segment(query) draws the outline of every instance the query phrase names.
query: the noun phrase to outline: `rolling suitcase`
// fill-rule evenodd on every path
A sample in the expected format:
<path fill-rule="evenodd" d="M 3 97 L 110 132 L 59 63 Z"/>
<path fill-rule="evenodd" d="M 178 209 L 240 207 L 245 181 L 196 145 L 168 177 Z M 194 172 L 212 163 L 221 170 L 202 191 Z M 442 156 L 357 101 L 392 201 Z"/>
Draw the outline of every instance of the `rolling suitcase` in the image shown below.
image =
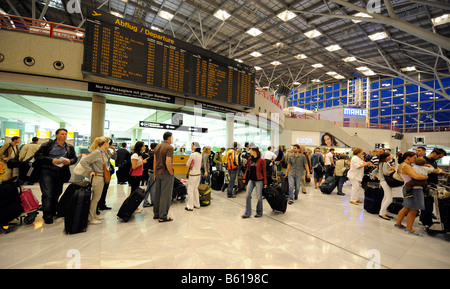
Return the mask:
<path fill-rule="evenodd" d="M 221 190 L 222 186 L 224 185 L 225 173 L 222 171 L 214 171 L 212 172 L 211 183 L 211 188 L 214 190 Z"/>
<path fill-rule="evenodd" d="M 210 205 L 211 201 L 211 186 L 207 184 L 200 184 L 198 187 L 200 203 L 201 206 L 206 206 Z"/>
<path fill-rule="evenodd" d="M 383 200 L 384 193 L 383 189 L 380 187 L 376 187 L 368 186 L 365 190 L 364 209 L 368 212 L 372 214 L 378 214 L 380 210 L 381 206 L 382 198 Z"/>
<path fill-rule="evenodd" d="M 19 217 L 24 211 L 24 210 L 21 204 L 21 200 L 19 195 L 18 188 L 19 187 L 17 182 L 13 180 L 8 180 L 10 181 L 5 181 L 0 184 L 0 226 L 6 225 L 10 222 Z"/>
<path fill-rule="evenodd" d="M 137 208 L 139 207 L 140 203 L 144 200 L 145 194 L 145 190 L 139 187 L 140 188 L 138 188 L 132 192 L 130 194 L 125 200 L 119 210 L 117 214 L 117 217 L 121 218 L 124 222 L 128 222 Z"/>
<path fill-rule="evenodd" d="M 331 194 L 334 189 L 336 188 L 337 184 L 335 177 L 331 176 L 325 179 L 325 180 L 319 187 L 320 191 L 325 194 Z"/>
<path fill-rule="evenodd" d="M 66 212 L 67 212 L 70 201 L 76 190 L 80 188 L 81 187 L 85 187 L 89 185 L 91 183 L 88 181 L 83 181 L 81 182 L 75 183 L 71 183 L 60 197 L 58 201 L 56 210 L 58 218 L 59 217 L 65 217 Z"/>
<path fill-rule="evenodd" d="M 288 196 L 289 196 L 289 183 L 288 178 L 283 177 L 281 180 L 281 188 L 284 194 Z"/>
<path fill-rule="evenodd" d="M 276 185 L 272 185 L 267 187 L 267 188 L 263 190 L 263 195 L 268 202 L 271 207 L 274 211 L 278 211 L 284 213 L 286 212 L 287 206 L 288 201 L 284 192 L 282 188 Z"/>
<path fill-rule="evenodd" d="M 66 234 L 74 234 L 84 232 L 87 230 L 89 212 L 91 200 L 91 182 L 84 182 L 82 183 L 74 184 L 73 192 L 69 198 L 64 215 L 64 222 L 65 230 Z"/>

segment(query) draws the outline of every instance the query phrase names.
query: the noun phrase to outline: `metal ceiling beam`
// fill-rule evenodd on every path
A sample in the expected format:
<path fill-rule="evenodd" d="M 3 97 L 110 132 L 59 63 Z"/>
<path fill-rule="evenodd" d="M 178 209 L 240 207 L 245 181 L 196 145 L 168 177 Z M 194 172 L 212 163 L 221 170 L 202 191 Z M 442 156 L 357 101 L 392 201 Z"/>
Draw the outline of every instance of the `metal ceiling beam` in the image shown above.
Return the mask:
<path fill-rule="evenodd" d="M 385 22 L 382 24 L 390 25 L 396 28 L 413 35 L 417 37 L 425 40 L 438 46 L 450 51 L 450 39 L 448 38 L 432 32 L 399 19 L 395 19 L 381 15 L 376 13 L 370 12 L 365 8 L 358 6 L 343 0 L 329 0 L 359 12 L 365 13 L 370 15 L 374 18 L 368 18 L 364 21 L 372 22 L 375 20 Z M 330 15 L 328 16 L 332 17 L 335 15 Z"/>

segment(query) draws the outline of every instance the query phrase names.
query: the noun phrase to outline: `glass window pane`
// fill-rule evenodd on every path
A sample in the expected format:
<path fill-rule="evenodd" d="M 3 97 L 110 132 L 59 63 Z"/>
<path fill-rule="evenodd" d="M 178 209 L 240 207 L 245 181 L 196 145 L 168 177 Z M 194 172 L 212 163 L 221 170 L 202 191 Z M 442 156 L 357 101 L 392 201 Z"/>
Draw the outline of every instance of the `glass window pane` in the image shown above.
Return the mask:
<path fill-rule="evenodd" d="M 392 86 L 392 79 L 388 79 L 386 80 L 382 80 L 381 83 L 381 88 L 389 87 Z"/>
<path fill-rule="evenodd" d="M 392 96 L 392 89 L 384 89 L 386 90 L 381 90 L 381 98 L 387 98 Z"/>
<path fill-rule="evenodd" d="M 379 99 L 379 96 L 380 92 L 378 91 L 372 91 L 371 94 L 371 99 Z"/>
<path fill-rule="evenodd" d="M 402 86 L 398 87 L 397 87 L 392 90 L 393 97 L 394 96 L 403 96 L 404 94 L 404 87 Z"/>
<path fill-rule="evenodd" d="M 392 113 L 392 108 L 390 107 L 383 107 L 385 108 L 381 108 L 380 111 L 381 116 L 385 116 L 393 114 Z"/>
<path fill-rule="evenodd" d="M 418 86 L 414 84 L 410 84 L 412 85 L 406 85 L 406 94 L 417 93 L 418 91 Z"/>
<path fill-rule="evenodd" d="M 324 107 L 324 102 L 319 102 L 318 104 L 318 108 L 321 109 L 325 108 Z"/>
<path fill-rule="evenodd" d="M 347 89 L 343 89 L 342 92 L 341 96 L 346 96 L 347 94 Z"/>
<path fill-rule="evenodd" d="M 395 115 L 399 114 L 403 114 L 403 106 L 395 106 L 393 107 L 392 108 L 392 114 Z"/>
<path fill-rule="evenodd" d="M 435 110 L 437 110 L 450 109 L 450 101 L 448 100 L 440 100 L 435 102 Z M 450 114 L 448 111 L 447 113 L 450 115 Z"/>
<path fill-rule="evenodd" d="M 331 99 L 333 95 L 332 93 L 326 93 L 325 98 L 327 99 Z"/>
<path fill-rule="evenodd" d="M 400 78 L 394 78 L 393 81 L 393 85 L 395 86 L 404 84 L 404 80 Z"/>
<path fill-rule="evenodd" d="M 334 84 L 333 90 L 339 90 L 340 88 L 340 84 L 338 83 L 336 84 Z"/>
<path fill-rule="evenodd" d="M 396 105 L 403 104 L 404 102 L 404 98 L 402 97 L 394 97 L 393 100 L 393 104 Z"/>
<path fill-rule="evenodd" d="M 429 91 L 427 92 L 422 92 L 420 95 L 420 100 L 421 102 L 425 101 L 434 100 L 434 93 Z"/>
<path fill-rule="evenodd" d="M 347 97 L 342 97 L 341 100 L 342 105 L 346 105 L 347 103 Z"/>
<path fill-rule="evenodd" d="M 329 85 L 331 86 L 327 86 L 326 88 L 326 92 L 329 92 L 333 90 L 333 86 Z"/>
<path fill-rule="evenodd" d="M 405 113 L 417 113 L 418 109 L 418 105 L 416 104 L 408 104 L 406 105 L 405 106 Z"/>
<path fill-rule="evenodd" d="M 310 95 L 317 95 L 318 94 L 318 90 L 317 89 L 313 89 L 311 93 L 313 93 Z"/>
<path fill-rule="evenodd" d="M 418 94 L 412 94 L 410 95 L 406 95 L 406 103 L 414 103 L 419 101 L 418 96 Z"/>
<path fill-rule="evenodd" d="M 391 104 L 391 100 L 393 99 L 387 98 L 386 99 L 382 99 L 381 102 L 381 107 L 384 107 L 392 105 Z"/>
<path fill-rule="evenodd" d="M 333 100 L 333 106 L 339 106 L 339 100 L 341 99 L 337 98 Z"/>
<path fill-rule="evenodd" d="M 431 102 L 420 102 L 420 110 L 423 111 L 428 111 L 433 110 L 433 104 L 435 103 Z"/>
<path fill-rule="evenodd" d="M 321 93 L 318 97 L 319 102 L 320 101 L 323 101 L 324 99 L 324 95 L 322 94 Z"/>
<path fill-rule="evenodd" d="M 379 113 L 378 114 L 378 109 L 371 109 L 370 111 L 370 115 L 371 119 L 373 117 L 378 117 Z"/>
<path fill-rule="evenodd" d="M 332 107 L 332 101 L 331 100 L 327 100 L 325 105 L 326 105 L 327 108 Z"/>
<path fill-rule="evenodd" d="M 322 94 L 324 92 L 324 88 L 322 87 L 320 88 L 319 89 L 319 94 Z"/>
<path fill-rule="evenodd" d="M 370 107 L 373 108 L 378 108 L 379 106 L 379 100 L 374 100 L 370 102 Z"/>
<path fill-rule="evenodd" d="M 380 124 L 389 125 L 391 124 L 391 117 L 384 117 L 380 118 Z"/>
<path fill-rule="evenodd" d="M 378 81 L 371 83 L 371 90 L 379 89 L 379 85 L 380 86 Z"/>

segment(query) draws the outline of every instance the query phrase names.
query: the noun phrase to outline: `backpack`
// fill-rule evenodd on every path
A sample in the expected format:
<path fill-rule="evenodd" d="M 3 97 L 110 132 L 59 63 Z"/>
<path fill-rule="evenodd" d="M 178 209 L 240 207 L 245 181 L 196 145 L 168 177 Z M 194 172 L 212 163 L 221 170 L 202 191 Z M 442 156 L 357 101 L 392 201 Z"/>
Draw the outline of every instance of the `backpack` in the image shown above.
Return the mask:
<path fill-rule="evenodd" d="M 236 150 L 233 150 L 233 152 L 230 152 L 227 156 L 227 170 L 230 170 L 237 169 L 239 164 L 238 163 L 237 153 Z"/>

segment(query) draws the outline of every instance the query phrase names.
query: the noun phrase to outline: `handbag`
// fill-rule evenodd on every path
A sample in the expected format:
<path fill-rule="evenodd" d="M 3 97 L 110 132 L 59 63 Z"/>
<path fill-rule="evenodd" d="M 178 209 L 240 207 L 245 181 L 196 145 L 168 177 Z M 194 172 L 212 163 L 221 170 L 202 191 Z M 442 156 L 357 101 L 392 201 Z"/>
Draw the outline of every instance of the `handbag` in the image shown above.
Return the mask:
<path fill-rule="evenodd" d="M 104 170 L 103 168 L 104 174 L 103 172 L 104 179 L 104 181 L 107 185 L 110 182 L 111 178 L 111 174 L 109 166 L 108 167 L 107 169 L 105 162 L 103 158 L 103 153 L 101 152 L 102 159 L 103 163 L 103 166 Z"/>
<path fill-rule="evenodd" d="M 386 183 L 391 187 L 399 187 L 404 185 L 404 181 L 399 181 L 398 179 L 394 178 L 394 174 L 398 172 L 394 172 L 387 176 L 384 176 Z"/>
<path fill-rule="evenodd" d="M 20 166 L 20 162 L 17 156 L 16 158 L 12 158 L 7 161 L 7 163 L 6 163 L 8 168 L 11 169 L 18 168 Z"/>

